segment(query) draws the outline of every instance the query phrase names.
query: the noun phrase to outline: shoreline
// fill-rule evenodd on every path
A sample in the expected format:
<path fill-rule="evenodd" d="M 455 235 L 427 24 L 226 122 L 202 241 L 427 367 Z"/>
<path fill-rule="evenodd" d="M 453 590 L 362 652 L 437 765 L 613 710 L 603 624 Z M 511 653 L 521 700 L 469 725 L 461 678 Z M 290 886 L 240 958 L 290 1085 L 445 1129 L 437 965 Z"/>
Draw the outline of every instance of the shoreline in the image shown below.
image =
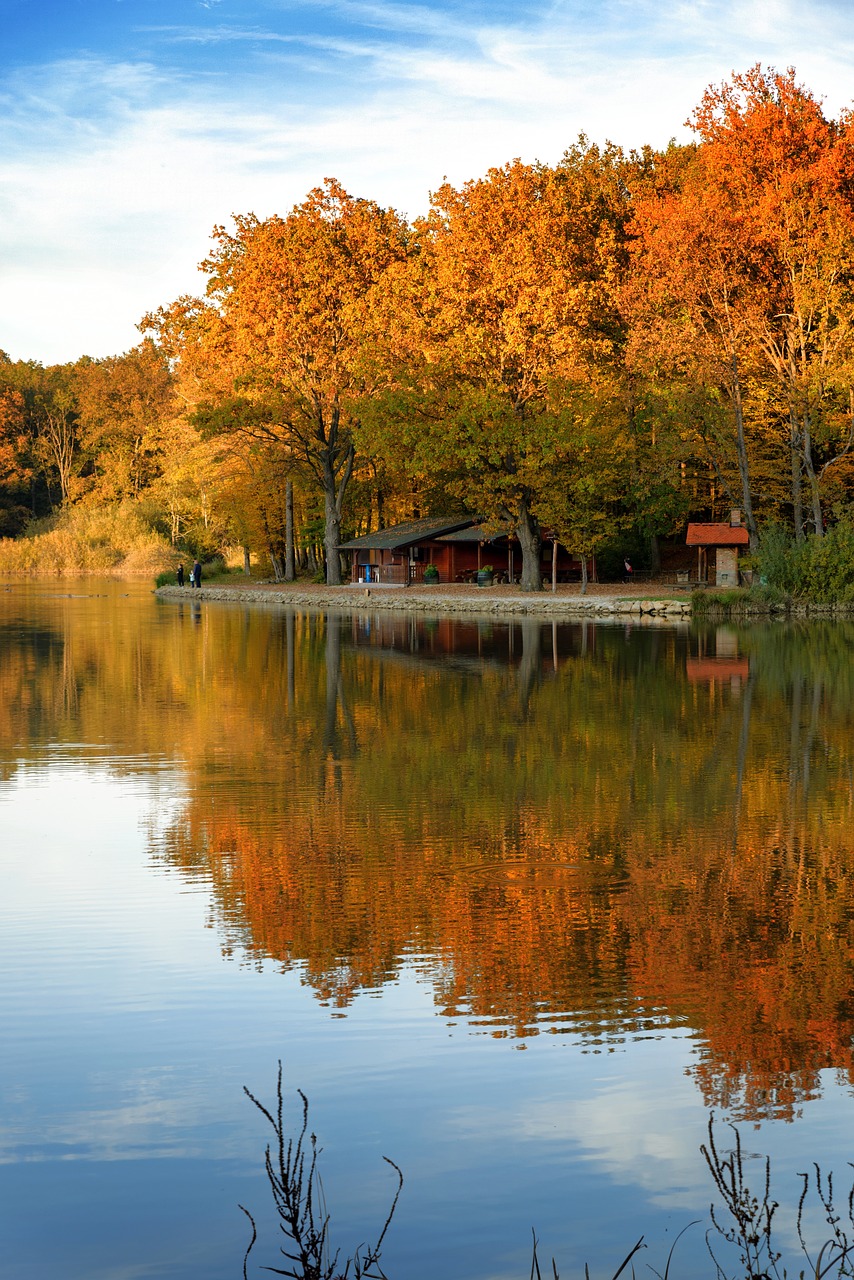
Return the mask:
<path fill-rule="evenodd" d="M 666 590 L 645 589 L 628 584 L 622 591 L 615 585 L 591 584 L 586 595 L 581 595 L 579 586 L 561 587 L 557 592 L 521 593 L 516 587 L 500 586 L 481 588 L 464 585 L 397 587 L 350 585 L 330 587 L 324 585 L 248 582 L 240 585 L 189 587 L 167 586 L 156 588 L 154 594 L 161 599 L 171 601 L 214 601 L 270 606 L 325 608 L 435 614 L 521 615 L 560 618 L 627 616 L 648 616 L 667 617 L 673 620 L 690 619 L 692 615 L 691 599 L 687 593 L 667 594 Z"/>

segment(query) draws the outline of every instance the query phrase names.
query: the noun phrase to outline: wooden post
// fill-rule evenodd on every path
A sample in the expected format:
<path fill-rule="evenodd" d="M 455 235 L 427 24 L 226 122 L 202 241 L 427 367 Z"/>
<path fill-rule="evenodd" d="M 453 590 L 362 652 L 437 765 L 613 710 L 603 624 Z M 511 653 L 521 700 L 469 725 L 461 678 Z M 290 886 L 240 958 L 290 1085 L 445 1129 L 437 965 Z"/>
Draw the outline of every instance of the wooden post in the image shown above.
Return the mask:
<path fill-rule="evenodd" d="M 552 581 L 551 588 L 553 593 L 556 593 L 557 565 L 558 542 L 556 537 L 553 538 L 552 553 Z"/>

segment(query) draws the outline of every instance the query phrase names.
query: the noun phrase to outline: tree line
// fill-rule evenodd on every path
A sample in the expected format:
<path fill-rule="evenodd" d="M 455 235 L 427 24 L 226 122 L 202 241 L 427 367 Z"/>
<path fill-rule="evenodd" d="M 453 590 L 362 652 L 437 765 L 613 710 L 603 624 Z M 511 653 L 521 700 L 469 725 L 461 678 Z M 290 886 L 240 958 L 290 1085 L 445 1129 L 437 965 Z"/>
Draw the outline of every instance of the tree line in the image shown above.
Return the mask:
<path fill-rule="evenodd" d="M 829 526 L 846 520 L 854 484 L 854 126 L 848 110 L 833 118 L 794 74 L 757 66 L 707 90 L 690 120 L 694 141 L 631 152 L 579 138 L 556 165 L 512 161 L 458 187 L 443 182 L 424 217 L 410 221 L 328 179 L 286 216 L 239 215 L 214 231 L 203 297 L 181 297 L 142 320 L 143 343 L 123 356 L 45 369 L 33 362 L 0 362 L 0 532 L 13 535 L 62 504 L 129 500 L 142 505 L 169 543 L 206 555 L 226 541 L 269 556 L 278 577 L 324 564 L 327 582 L 340 582 L 342 538 L 417 514 L 469 512 L 517 536 L 523 553 L 523 587 L 540 587 L 539 553 L 545 534 L 584 557 L 618 544 L 641 548 L 655 568 L 657 538 L 680 532 L 688 516 L 714 520 L 735 506 L 743 512 L 754 553 L 764 528 L 775 524 L 794 545 L 823 538 Z"/>

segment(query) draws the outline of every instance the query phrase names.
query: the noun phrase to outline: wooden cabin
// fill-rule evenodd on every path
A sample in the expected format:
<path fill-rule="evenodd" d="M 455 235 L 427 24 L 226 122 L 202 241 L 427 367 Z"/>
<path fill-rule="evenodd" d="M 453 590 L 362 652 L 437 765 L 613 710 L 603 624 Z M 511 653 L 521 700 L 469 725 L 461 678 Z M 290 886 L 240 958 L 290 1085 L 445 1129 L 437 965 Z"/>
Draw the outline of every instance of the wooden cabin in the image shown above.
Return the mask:
<path fill-rule="evenodd" d="M 484 531 L 482 522 L 472 518 L 436 518 L 411 521 L 342 543 L 341 550 L 351 554 L 351 582 L 406 586 L 423 582 L 425 568 L 435 566 L 441 583 L 474 582 L 479 569 L 490 566 L 497 582 L 518 582 L 522 569 L 522 552 L 515 536 L 502 533 L 491 536 Z M 581 577 L 581 561 L 558 545 L 557 576 L 559 582 L 578 581 Z M 550 579 L 552 570 L 552 542 L 544 540 L 541 552 L 540 570 L 543 578 Z M 595 561 L 588 561 L 588 576 L 595 581 Z"/>
<path fill-rule="evenodd" d="M 737 586 L 739 582 L 738 558 L 740 549 L 749 546 L 748 530 L 742 524 L 739 510 L 732 510 L 729 523 L 689 524 L 686 539 L 687 546 L 697 548 L 697 581 L 709 582 L 710 560 L 713 566 L 715 586 Z"/>
<path fill-rule="evenodd" d="M 442 536 L 473 527 L 477 522 L 471 517 L 436 517 L 410 521 L 356 538 L 341 545 L 341 550 L 350 552 L 351 559 L 351 582 L 406 586 L 423 581 L 424 570 L 428 564 L 436 564 L 442 581 L 454 581 L 448 575 L 448 545 L 438 541 Z"/>

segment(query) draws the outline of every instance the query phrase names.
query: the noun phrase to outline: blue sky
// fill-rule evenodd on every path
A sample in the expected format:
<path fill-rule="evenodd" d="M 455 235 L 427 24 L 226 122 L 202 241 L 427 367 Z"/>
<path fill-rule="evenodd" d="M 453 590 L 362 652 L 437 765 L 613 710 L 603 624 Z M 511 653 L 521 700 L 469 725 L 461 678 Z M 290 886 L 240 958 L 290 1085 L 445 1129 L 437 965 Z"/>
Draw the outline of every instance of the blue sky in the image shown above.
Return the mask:
<path fill-rule="evenodd" d="M 0 0 L 0 347 L 13 357 L 53 362 L 119 353 L 140 340 L 135 325 L 145 311 L 204 285 L 196 266 L 207 250 L 211 228 L 236 212 L 285 212 L 325 176 L 336 176 L 352 191 L 417 215 L 444 177 L 461 182 L 513 157 L 555 161 L 580 132 L 632 146 L 688 136 L 682 125 L 707 85 L 758 62 L 792 66 L 835 114 L 854 100 L 854 5 L 846 0 L 557 0 L 550 3 L 417 3 L 377 0 Z"/>

